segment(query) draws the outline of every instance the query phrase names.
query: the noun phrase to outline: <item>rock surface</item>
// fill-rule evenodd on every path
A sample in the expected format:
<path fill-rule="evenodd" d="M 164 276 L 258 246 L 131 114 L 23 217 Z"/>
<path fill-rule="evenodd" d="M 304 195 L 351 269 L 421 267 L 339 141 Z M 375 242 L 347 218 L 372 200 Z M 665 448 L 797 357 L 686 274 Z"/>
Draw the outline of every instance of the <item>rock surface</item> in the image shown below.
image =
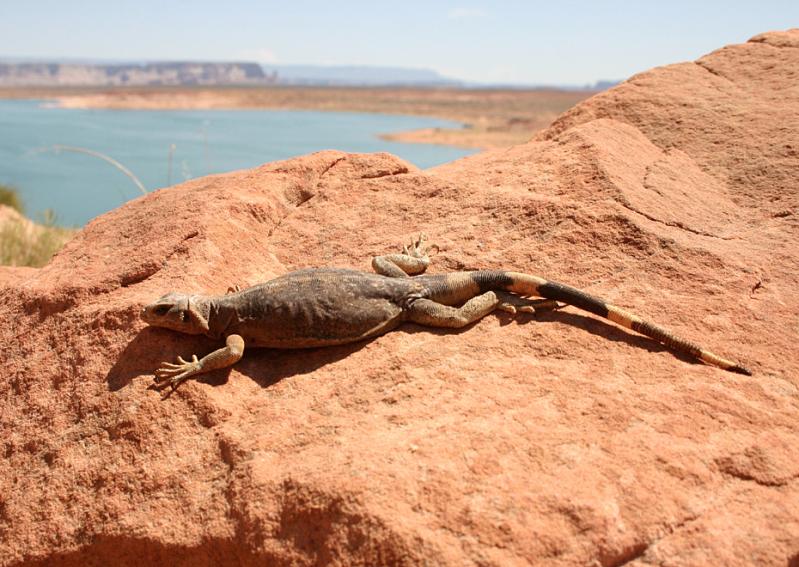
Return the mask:
<path fill-rule="evenodd" d="M 799 218 L 799 29 L 721 49 L 697 61 L 653 69 L 579 105 L 530 143 L 422 172 L 390 155 L 353 155 L 332 151 L 193 181 L 145 196 L 91 222 L 47 267 L 14 274 L 0 290 L 0 392 L 0 565 L 272 565 L 385 564 L 523 565 L 527 563 L 597 565 L 799 565 Z M 747 378 L 679 359 L 655 343 L 571 308 L 527 321 L 492 315 L 459 333 L 409 326 L 364 344 L 306 351 L 249 351 L 233 369 L 187 383 L 165 402 L 148 387 L 160 361 L 213 349 L 212 341 L 144 327 L 137 314 L 142 305 L 170 290 L 223 293 L 230 284 L 252 284 L 304 266 L 368 267 L 369 257 L 393 249 L 422 229 L 440 246 L 431 272 L 479 268 L 514 268 L 577 285 L 749 365 L 756 375 Z"/>

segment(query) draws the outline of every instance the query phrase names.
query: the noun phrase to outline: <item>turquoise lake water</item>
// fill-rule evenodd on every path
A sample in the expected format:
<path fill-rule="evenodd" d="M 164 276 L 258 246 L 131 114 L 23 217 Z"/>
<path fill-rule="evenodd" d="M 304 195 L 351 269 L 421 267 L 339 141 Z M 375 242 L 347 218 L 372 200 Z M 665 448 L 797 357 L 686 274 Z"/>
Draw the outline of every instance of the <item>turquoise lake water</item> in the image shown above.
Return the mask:
<path fill-rule="evenodd" d="M 80 110 L 53 108 L 40 101 L 0 100 L 0 184 L 11 184 L 19 190 L 29 216 L 38 219 L 46 208 L 55 211 L 58 224 L 80 227 L 94 217 L 140 195 L 140 191 L 130 179 L 109 163 L 90 155 L 50 149 L 55 145 L 76 146 L 105 154 L 130 169 L 149 191 L 203 175 L 251 167 L 324 149 L 337 149 L 350 152 L 389 151 L 424 169 L 474 153 L 468 150 L 436 145 L 392 142 L 379 139 L 378 134 L 422 128 L 459 127 L 458 123 L 421 117 L 374 114 L 297 111 L 178 111 Z M 173 144 L 171 176 L 169 162 L 170 148 Z"/>

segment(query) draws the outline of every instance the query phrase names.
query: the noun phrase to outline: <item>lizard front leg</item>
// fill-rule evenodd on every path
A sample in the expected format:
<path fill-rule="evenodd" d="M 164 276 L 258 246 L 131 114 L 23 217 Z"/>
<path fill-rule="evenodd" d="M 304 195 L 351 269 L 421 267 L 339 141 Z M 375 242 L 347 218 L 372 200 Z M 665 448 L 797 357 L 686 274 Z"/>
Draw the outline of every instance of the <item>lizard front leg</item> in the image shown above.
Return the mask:
<path fill-rule="evenodd" d="M 177 364 L 165 362 L 155 372 L 156 379 L 155 388 L 159 390 L 171 385 L 171 391 L 175 390 L 179 384 L 189 378 L 218 369 L 229 367 L 240 360 L 244 351 L 244 340 L 240 335 L 232 334 L 226 338 L 226 346 L 216 350 L 198 360 L 197 355 L 192 355 L 192 361 L 186 361 L 179 356 Z"/>

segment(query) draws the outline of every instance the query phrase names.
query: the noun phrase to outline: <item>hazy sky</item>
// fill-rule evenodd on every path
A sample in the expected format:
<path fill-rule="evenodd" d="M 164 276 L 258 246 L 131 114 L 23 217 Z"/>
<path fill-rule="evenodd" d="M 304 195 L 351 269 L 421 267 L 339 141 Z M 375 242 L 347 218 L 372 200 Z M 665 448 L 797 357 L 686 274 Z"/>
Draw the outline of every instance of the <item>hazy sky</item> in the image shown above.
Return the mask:
<path fill-rule="evenodd" d="M 124 60 L 249 60 L 286 64 L 365 65 L 431 68 L 447 76 L 471 81 L 546 84 L 584 84 L 600 79 L 620 79 L 653 66 L 693 59 L 725 44 L 742 42 L 762 31 L 799 27 L 799 0 L 704 1 L 700 0 L 556 1 L 393 1 L 302 0 L 262 1 L 214 0 L 74 0 L 0 0 L 0 57 L 77 58 Z"/>

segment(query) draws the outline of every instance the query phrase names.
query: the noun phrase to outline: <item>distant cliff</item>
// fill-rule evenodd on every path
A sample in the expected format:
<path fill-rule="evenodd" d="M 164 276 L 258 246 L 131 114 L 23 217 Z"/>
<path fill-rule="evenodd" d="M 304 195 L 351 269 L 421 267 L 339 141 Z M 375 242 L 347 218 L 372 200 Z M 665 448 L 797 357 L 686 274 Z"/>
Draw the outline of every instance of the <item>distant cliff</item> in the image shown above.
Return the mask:
<path fill-rule="evenodd" d="M 151 85 L 213 85 L 236 84 L 268 84 L 276 81 L 276 74 L 266 74 L 261 66 L 255 63 L 239 62 L 158 62 L 138 64 L 13 63 L 0 63 L 0 86 L 128 86 Z"/>
<path fill-rule="evenodd" d="M 371 66 L 345 66 L 340 65 L 332 66 L 310 65 L 271 65 L 263 65 L 266 72 L 276 75 L 279 83 L 289 85 L 314 86 L 461 86 L 464 82 L 446 77 L 431 69 Z"/>
<path fill-rule="evenodd" d="M 48 61 L 0 60 L 0 87 L 119 86 L 230 85 L 268 84 L 324 86 L 460 86 L 462 82 L 444 77 L 432 70 L 390 67 L 354 66 L 266 65 L 249 62 L 155 62 L 143 63 L 72 61 L 68 62 Z"/>

